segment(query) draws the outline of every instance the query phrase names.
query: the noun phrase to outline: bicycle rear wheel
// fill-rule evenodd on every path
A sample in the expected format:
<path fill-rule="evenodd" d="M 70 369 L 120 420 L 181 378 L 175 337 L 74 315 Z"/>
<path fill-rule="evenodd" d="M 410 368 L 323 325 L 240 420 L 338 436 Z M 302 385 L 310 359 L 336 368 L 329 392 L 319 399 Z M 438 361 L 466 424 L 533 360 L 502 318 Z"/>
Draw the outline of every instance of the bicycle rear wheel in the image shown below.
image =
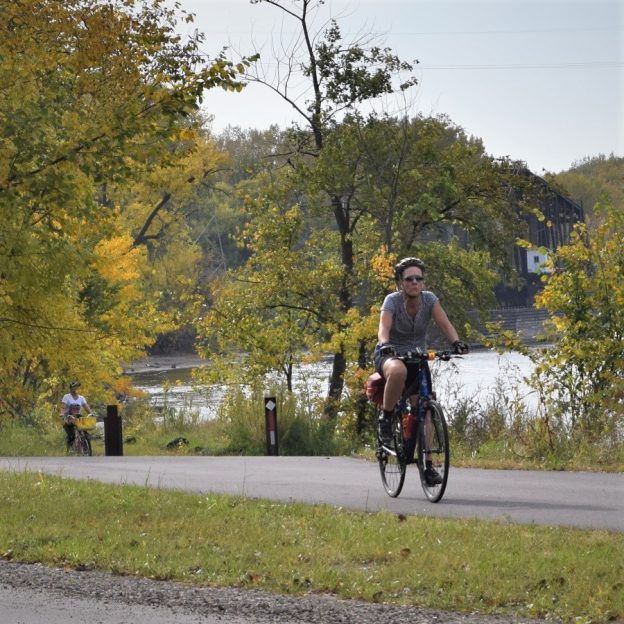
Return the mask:
<path fill-rule="evenodd" d="M 92 450 L 90 438 L 89 434 L 86 431 L 76 430 L 76 434 L 74 442 L 74 449 L 77 454 L 83 456 L 92 456 Z"/>
<path fill-rule="evenodd" d="M 389 496 L 396 497 L 400 494 L 404 483 L 406 471 L 406 460 L 405 449 L 403 439 L 403 430 L 401 414 L 397 409 L 392 416 L 392 430 L 393 434 L 392 441 L 384 445 L 379 438 L 378 443 L 377 457 L 383 486 Z"/>
<path fill-rule="evenodd" d="M 450 464 L 450 457 L 448 429 L 441 405 L 432 400 L 427 402 L 425 410 L 425 418 L 419 425 L 417 444 L 417 456 L 416 460 L 418 467 L 423 491 L 430 502 L 439 502 L 444 494 L 448 479 Z M 427 471 L 427 464 L 428 460 L 438 477 Z"/>

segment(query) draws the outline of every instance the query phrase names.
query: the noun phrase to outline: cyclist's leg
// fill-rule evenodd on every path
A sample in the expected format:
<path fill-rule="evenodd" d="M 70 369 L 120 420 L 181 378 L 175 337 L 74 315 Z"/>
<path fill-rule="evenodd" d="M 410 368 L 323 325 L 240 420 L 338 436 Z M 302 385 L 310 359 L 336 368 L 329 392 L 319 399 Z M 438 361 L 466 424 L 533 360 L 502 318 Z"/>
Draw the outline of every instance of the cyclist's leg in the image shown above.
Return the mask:
<path fill-rule="evenodd" d="M 63 427 L 65 431 L 66 439 L 66 447 L 68 451 L 72 449 L 74 442 L 76 433 L 76 429 L 74 425 L 70 423 L 63 423 Z"/>
<path fill-rule="evenodd" d="M 394 358 L 389 358 L 382 364 L 382 374 L 386 382 L 384 390 L 383 405 L 383 410 L 391 413 L 400 398 L 407 378 L 407 367 L 401 360 Z"/>
<path fill-rule="evenodd" d="M 394 409 L 400 398 L 404 387 L 407 376 L 407 369 L 405 365 L 401 360 L 394 358 L 387 358 L 382 365 L 382 374 L 386 382 L 385 384 L 383 400 L 379 421 L 379 437 L 383 443 L 388 443 L 392 437 L 392 416 Z"/>

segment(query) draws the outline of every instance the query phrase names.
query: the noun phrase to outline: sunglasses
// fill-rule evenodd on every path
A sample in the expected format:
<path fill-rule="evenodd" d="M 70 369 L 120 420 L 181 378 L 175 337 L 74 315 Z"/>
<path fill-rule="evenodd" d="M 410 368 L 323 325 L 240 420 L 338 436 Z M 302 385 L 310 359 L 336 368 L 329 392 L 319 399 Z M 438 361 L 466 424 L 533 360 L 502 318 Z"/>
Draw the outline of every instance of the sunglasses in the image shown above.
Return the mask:
<path fill-rule="evenodd" d="M 426 279 L 422 276 L 408 276 L 403 278 L 403 281 L 411 283 L 422 282 Z"/>

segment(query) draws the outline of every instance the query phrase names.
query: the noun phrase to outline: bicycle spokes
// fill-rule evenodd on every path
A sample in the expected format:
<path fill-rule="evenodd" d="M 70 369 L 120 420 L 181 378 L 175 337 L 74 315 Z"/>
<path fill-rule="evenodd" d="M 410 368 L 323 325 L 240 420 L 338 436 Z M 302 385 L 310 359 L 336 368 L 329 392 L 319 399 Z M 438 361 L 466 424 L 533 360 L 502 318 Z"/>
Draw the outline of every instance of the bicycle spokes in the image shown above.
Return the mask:
<path fill-rule="evenodd" d="M 390 496 L 394 497 L 398 496 L 402 489 L 405 477 L 406 465 L 405 455 L 403 441 L 403 430 L 400 415 L 396 413 L 393 415 L 392 430 L 392 440 L 387 444 L 380 444 L 377 455 L 382 482 L 386 491 Z"/>
<path fill-rule="evenodd" d="M 426 408 L 425 417 L 419 428 L 419 437 L 417 445 L 417 461 L 423 490 L 430 501 L 437 502 L 442 498 L 447 484 L 450 458 L 447 427 L 441 406 L 434 401 L 430 401 Z"/>

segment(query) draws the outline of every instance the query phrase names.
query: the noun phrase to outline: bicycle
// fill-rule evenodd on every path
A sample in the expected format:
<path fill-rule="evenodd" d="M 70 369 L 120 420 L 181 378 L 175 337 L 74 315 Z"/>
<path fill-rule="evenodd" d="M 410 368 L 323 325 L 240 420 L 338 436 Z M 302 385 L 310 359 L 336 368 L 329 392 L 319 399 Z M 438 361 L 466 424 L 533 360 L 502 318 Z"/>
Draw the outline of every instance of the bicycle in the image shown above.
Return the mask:
<path fill-rule="evenodd" d="M 92 456 L 91 436 L 90 435 L 89 430 L 96 428 L 96 420 L 95 416 L 76 416 L 73 423 L 75 428 L 75 433 L 73 442 L 70 449 L 74 453 L 81 456 Z"/>
<path fill-rule="evenodd" d="M 403 487 L 408 463 L 417 463 L 422 487 L 428 501 L 439 502 L 443 497 L 449 476 L 450 456 L 448 429 L 442 406 L 437 401 L 431 387 L 431 381 L 428 367 L 422 364 L 428 361 L 437 360 L 447 361 L 456 356 L 448 351 L 413 351 L 395 355 L 408 366 L 408 378 L 402 394 L 394 409 L 391 419 L 392 440 L 384 444 L 378 435 L 377 457 L 383 486 L 389 496 L 398 497 Z M 366 389 L 369 398 L 376 394 L 375 402 L 380 405 L 380 391 L 385 383 L 379 374 L 369 377 L 369 384 L 377 383 L 375 391 Z M 435 483 L 425 474 L 428 462 L 439 473 L 439 479 Z"/>

